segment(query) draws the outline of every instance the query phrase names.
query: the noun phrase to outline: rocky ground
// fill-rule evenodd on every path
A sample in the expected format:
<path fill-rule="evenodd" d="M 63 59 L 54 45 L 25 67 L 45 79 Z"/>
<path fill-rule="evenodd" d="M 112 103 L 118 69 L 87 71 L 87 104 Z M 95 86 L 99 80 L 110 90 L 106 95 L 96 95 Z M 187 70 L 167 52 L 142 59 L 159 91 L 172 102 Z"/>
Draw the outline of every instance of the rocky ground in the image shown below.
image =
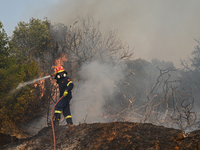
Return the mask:
<path fill-rule="evenodd" d="M 56 128 L 56 146 L 57 150 L 120 150 L 118 149 L 125 150 L 200 150 L 200 130 L 194 131 L 189 134 L 183 134 L 181 130 L 170 128 L 166 128 L 162 126 L 156 126 L 152 124 L 144 123 L 122 122 L 113 122 L 111 123 L 102 123 L 86 124 L 82 124 L 75 126 L 67 128 L 66 126 L 60 126 Z M 13 150 L 17 149 L 20 150 L 49 150 L 54 149 L 54 143 L 52 131 L 52 127 L 47 127 L 39 131 L 38 134 L 30 138 L 18 140 L 15 139 L 13 143 L 10 143 L 6 145 L 3 145 L 0 149 L 5 150 Z"/>

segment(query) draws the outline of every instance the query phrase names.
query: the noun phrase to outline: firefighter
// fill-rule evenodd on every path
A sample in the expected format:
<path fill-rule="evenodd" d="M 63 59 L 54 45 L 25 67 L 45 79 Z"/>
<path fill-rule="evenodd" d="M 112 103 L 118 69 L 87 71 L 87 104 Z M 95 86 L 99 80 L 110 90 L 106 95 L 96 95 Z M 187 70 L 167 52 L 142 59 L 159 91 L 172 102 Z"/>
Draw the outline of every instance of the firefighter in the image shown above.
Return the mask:
<path fill-rule="evenodd" d="M 54 74 L 57 81 L 57 83 L 59 86 L 60 97 L 64 96 L 63 97 L 58 103 L 55 107 L 54 116 L 55 120 L 55 124 L 56 126 L 57 124 L 58 126 L 62 111 L 68 125 L 73 125 L 72 118 L 70 110 L 70 103 L 69 105 L 71 98 L 72 100 L 72 94 L 71 90 L 72 90 L 74 85 L 73 83 L 67 75 L 67 73 L 62 66 L 60 66 L 56 68 L 56 72 Z"/>

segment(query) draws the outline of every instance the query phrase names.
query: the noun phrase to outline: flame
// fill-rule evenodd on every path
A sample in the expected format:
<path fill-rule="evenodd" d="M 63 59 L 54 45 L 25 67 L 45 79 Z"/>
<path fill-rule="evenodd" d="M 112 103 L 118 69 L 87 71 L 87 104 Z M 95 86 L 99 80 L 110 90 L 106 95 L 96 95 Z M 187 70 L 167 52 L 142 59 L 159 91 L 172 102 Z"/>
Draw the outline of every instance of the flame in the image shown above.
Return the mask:
<path fill-rule="evenodd" d="M 62 54 L 60 58 L 55 60 L 54 63 L 56 65 L 54 65 L 50 68 L 55 70 L 57 67 L 58 66 L 63 66 L 64 61 L 67 61 L 66 54 Z M 42 98 L 44 95 L 45 84 L 45 80 L 39 80 L 41 81 L 37 81 L 34 85 L 35 89 L 37 87 L 39 87 L 40 91 L 40 95 L 39 98 Z M 58 91 L 58 87 L 56 83 L 53 78 L 50 78 L 50 80 L 51 84 L 57 88 L 56 91 L 57 91 Z M 53 99 L 57 99 L 58 95 L 58 94 L 57 92 L 55 93 L 52 94 Z M 45 75 L 41 73 L 39 75 L 40 78 Z M 54 92 L 53 89 L 52 92 Z"/>
<path fill-rule="evenodd" d="M 45 80 L 39 80 L 41 81 L 37 81 L 34 85 L 35 89 L 37 87 L 39 87 L 40 91 L 40 95 L 39 98 L 42 98 L 44 95 L 44 90 L 45 86 L 44 83 L 45 85 Z M 39 78 L 43 77 L 42 76 L 42 75 L 40 72 Z"/>
<path fill-rule="evenodd" d="M 109 117 L 107 116 L 103 116 L 103 118 L 107 119 Z"/>
<path fill-rule="evenodd" d="M 56 65 L 52 65 L 51 69 L 53 69 L 55 71 L 58 66 L 63 66 L 64 65 L 64 61 L 68 61 L 67 57 L 66 59 L 67 55 L 66 54 L 62 54 L 60 58 L 56 59 L 55 58 L 54 64 Z M 50 77 L 51 82 L 53 86 L 57 87 L 57 90 L 55 91 L 60 91 L 58 89 L 58 85 L 57 84 L 52 77 L 51 79 Z M 52 99 L 56 99 L 57 98 L 59 94 L 58 93 L 54 93 L 52 97 L 54 98 Z"/>
<path fill-rule="evenodd" d="M 125 94 L 123 95 L 126 100 L 126 95 Z"/>
<path fill-rule="evenodd" d="M 106 114 L 101 114 L 99 115 L 105 119 L 111 118 L 115 116 L 110 114 L 104 115 Z"/>
<path fill-rule="evenodd" d="M 55 65 L 50 68 L 55 70 L 58 66 L 63 66 L 63 62 L 65 61 L 69 61 L 68 60 L 66 57 L 67 55 L 66 54 L 62 54 L 60 58 L 55 60 L 54 63 Z"/>

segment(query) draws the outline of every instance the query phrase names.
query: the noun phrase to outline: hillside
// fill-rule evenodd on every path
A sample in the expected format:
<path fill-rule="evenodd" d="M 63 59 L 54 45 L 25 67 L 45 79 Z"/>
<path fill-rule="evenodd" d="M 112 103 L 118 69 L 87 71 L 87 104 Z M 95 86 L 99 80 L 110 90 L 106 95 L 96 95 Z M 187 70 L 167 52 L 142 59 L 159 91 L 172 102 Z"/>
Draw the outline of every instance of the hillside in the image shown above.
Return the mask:
<path fill-rule="evenodd" d="M 68 128 L 65 126 L 60 126 L 56 128 L 56 134 L 57 150 L 116 150 L 120 149 L 127 150 L 191 150 L 200 150 L 200 130 L 195 131 L 189 134 L 183 134 L 180 130 L 171 128 L 167 128 L 163 126 L 158 126 L 148 123 L 119 122 L 113 122 L 109 123 L 103 123 L 85 124 L 81 124 Z M 30 138 L 19 140 L 13 143 L 2 146 L 0 149 L 5 150 L 12 150 L 16 149 L 23 150 L 50 150 L 54 148 L 53 138 L 52 131 L 51 127 L 47 127 L 39 131 L 38 134 Z"/>

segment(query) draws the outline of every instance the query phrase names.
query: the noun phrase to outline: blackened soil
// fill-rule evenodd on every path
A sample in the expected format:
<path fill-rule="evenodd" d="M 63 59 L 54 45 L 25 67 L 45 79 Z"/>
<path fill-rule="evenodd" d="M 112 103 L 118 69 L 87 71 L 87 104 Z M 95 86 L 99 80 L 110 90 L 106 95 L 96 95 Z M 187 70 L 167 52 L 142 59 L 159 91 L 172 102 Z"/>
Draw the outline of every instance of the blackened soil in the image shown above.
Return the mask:
<path fill-rule="evenodd" d="M 0 133 L 0 145 L 4 145 L 9 143 L 16 142 L 18 139 L 15 137 L 9 135 L 3 134 L 5 133 Z"/>
<path fill-rule="evenodd" d="M 82 124 L 75 126 L 67 128 L 66 126 L 62 126 L 56 127 L 56 146 L 57 150 L 120 150 L 118 149 L 125 150 L 200 150 L 200 130 L 195 131 L 189 134 L 183 134 L 181 130 L 170 128 L 166 128 L 162 126 L 157 126 L 150 124 L 146 123 L 120 122 L 113 122 L 111 123 L 102 123 L 86 124 Z M 20 140 L 11 144 L 5 145 L 1 149 L 7 150 L 11 150 L 17 148 L 23 150 L 39 150 L 54 149 L 54 143 L 53 139 L 52 130 L 50 126 L 41 130 L 37 135 L 33 137 L 28 139 Z"/>

